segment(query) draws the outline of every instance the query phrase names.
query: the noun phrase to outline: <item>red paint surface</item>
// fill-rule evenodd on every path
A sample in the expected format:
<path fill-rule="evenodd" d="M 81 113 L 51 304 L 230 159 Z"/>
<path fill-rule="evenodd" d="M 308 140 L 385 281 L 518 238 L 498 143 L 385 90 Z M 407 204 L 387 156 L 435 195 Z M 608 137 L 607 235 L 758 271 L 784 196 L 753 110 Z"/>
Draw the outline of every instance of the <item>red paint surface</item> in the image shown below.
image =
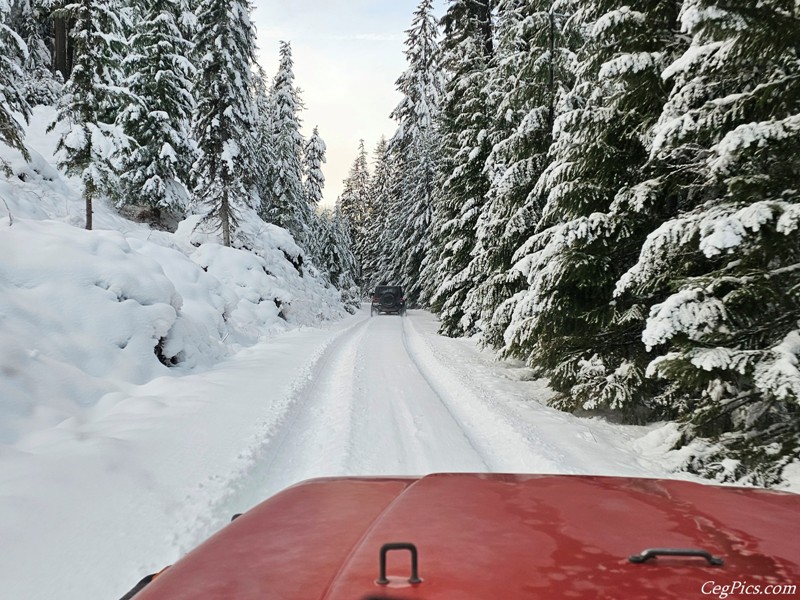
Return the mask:
<path fill-rule="evenodd" d="M 254 508 L 182 559 L 142 592 L 136 600 L 360 600 L 372 595 L 396 599 L 610 599 L 715 598 L 701 592 L 706 581 L 728 586 L 741 581 L 749 585 L 800 584 L 800 496 L 752 489 L 717 487 L 686 482 L 612 477 L 446 474 L 419 479 L 353 478 L 314 480 L 292 487 Z M 708 567 L 702 559 L 662 558 L 640 565 L 629 563 L 628 556 L 652 547 L 698 548 L 726 559 L 723 567 Z M 418 546 L 421 584 L 412 587 L 405 582 L 410 572 L 408 551 L 391 552 L 388 559 L 389 586 L 377 586 L 379 548 L 386 542 L 411 542 Z M 790 598 L 795 596 L 759 595 L 763 598 Z"/>

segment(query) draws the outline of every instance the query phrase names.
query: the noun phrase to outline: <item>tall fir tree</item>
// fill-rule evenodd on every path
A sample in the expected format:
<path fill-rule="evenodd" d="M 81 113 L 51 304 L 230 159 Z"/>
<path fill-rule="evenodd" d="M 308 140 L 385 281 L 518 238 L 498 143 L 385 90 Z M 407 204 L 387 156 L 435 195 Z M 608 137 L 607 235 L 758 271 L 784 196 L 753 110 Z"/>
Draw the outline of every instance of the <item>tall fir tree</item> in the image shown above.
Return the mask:
<path fill-rule="evenodd" d="M 382 135 L 373 153 L 373 170 L 369 183 L 368 193 L 372 210 L 368 216 L 366 228 L 370 233 L 371 241 L 366 245 L 362 268 L 363 289 L 368 292 L 373 291 L 376 285 L 387 284 L 389 280 L 387 274 L 391 272 L 393 262 L 392 251 L 396 234 L 392 229 L 390 223 L 391 208 L 395 205 L 392 194 L 392 182 L 396 179 L 391 155 L 388 149 L 388 141 Z"/>
<path fill-rule="evenodd" d="M 306 247 L 310 252 L 316 265 L 321 264 L 321 256 L 316 252 L 320 247 L 318 240 L 325 235 L 328 223 L 320 212 L 320 204 L 323 199 L 323 191 L 325 183 L 325 179 L 322 167 L 326 160 L 326 146 L 319 134 L 318 127 L 315 126 L 311 136 L 306 143 L 304 154 L 304 196 L 310 212 L 309 231 L 306 242 Z"/>
<path fill-rule="evenodd" d="M 475 243 L 475 226 L 489 188 L 489 181 L 484 168 L 491 146 L 487 133 L 492 113 L 486 93 L 488 67 L 494 52 L 494 38 L 491 18 L 495 0 L 452 0 L 442 22 L 444 33 L 441 64 L 447 76 L 440 116 L 440 162 L 433 201 L 433 208 L 430 255 L 423 269 L 423 279 L 428 288 L 429 305 L 440 315 L 440 332 L 446 335 L 462 335 L 467 328 L 462 321 L 464 300 L 469 290 L 477 284 L 468 268 Z"/>
<path fill-rule="evenodd" d="M 422 265 L 430 250 L 430 230 L 433 194 L 438 158 L 438 118 L 443 86 L 443 77 L 439 61 L 438 22 L 433 13 L 432 0 L 422 0 L 414 13 L 411 27 L 407 32 L 405 51 L 408 67 L 395 84 L 404 97 L 391 115 L 398 122 L 398 128 L 388 145 L 396 165 L 395 196 L 400 202 L 392 211 L 390 225 L 393 247 L 390 251 L 394 263 L 389 271 L 393 282 L 403 286 L 409 305 L 425 303 L 427 299 L 421 276 Z"/>
<path fill-rule="evenodd" d="M 300 120 L 299 113 L 302 107 L 298 91 L 294 83 L 293 62 L 290 43 L 281 41 L 279 68 L 273 83 L 272 100 L 274 104 L 272 141 L 274 146 L 274 165 L 271 171 L 271 190 L 267 198 L 262 198 L 262 214 L 265 219 L 288 230 L 301 245 L 306 245 L 310 230 L 311 212 L 304 193 L 303 180 L 303 149 L 305 142 L 300 131 Z"/>
<path fill-rule="evenodd" d="M 194 87 L 197 107 L 194 131 L 200 155 L 192 168 L 196 185 L 194 194 L 198 201 L 206 207 L 206 222 L 221 232 L 224 245 L 230 246 L 234 240 L 240 211 L 246 207 L 255 208 L 252 180 L 255 163 L 254 157 L 248 152 L 249 144 L 242 141 L 254 131 L 255 118 L 251 101 L 252 81 L 251 67 L 255 60 L 255 30 L 250 18 L 250 4 L 245 0 L 202 0 L 197 11 L 196 55 L 200 58 Z"/>
<path fill-rule="evenodd" d="M 5 2 L 0 2 L 0 141 L 20 151 L 28 161 L 29 154 L 23 142 L 24 133 L 21 126 L 14 113 L 20 114 L 27 123 L 31 110 L 22 88 L 24 73 L 22 66 L 28 57 L 28 47 L 18 34 L 5 23 L 9 20 L 10 6 Z M 3 159 L 2 167 L 7 167 Z"/>
<path fill-rule="evenodd" d="M 372 234 L 367 228 L 372 210 L 371 196 L 369 183 L 370 179 L 367 156 L 363 140 L 360 139 L 358 153 L 351 167 L 348 176 L 344 181 L 343 190 L 337 202 L 342 219 L 347 223 L 348 233 L 352 242 L 356 265 L 356 280 L 357 285 L 362 285 L 361 270 L 370 249 Z"/>
<path fill-rule="evenodd" d="M 558 107 L 563 106 L 564 97 L 573 87 L 575 75 L 575 55 L 580 39 L 573 20 L 574 0 L 501 0 L 497 7 L 496 50 L 489 69 L 486 92 L 494 112 L 489 133 L 492 149 L 486 161 L 485 172 L 490 182 L 484 206 L 476 223 L 476 241 L 469 268 L 470 278 L 479 282 L 465 297 L 463 322 L 466 328 L 480 330 L 482 343 L 496 348 L 502 346 L 513 309 L 515 295 L 527 287 L 527 282 L 518 269 L 514 268 L 513 254 L 533 232 L 542 208 L 541 197 L 534 192 L 534 186 L 547 165 L 554 121 Z"/>
<path fill-rule="evenodd" d="M 57 121 L 51 124 L 51 129 L 61 122 L 61 133 L 57 147 L 57 158 L 59 167 L 82 180 L 85 205 L 85 227 L 92 230 L 94 200 L 101 195 L 116 196 L 119 188 L 113 161 L 118 153 L 128 145 L 129 139 L 114 125 L 120 105 L 125 105 L 129 93 L 123 88 L 122 55 L 126 44 L 125 31 L 131 27 L 126 19 L 130 13 L 113 0 L 83 0 L 79 3 L 69 4 L 55 12 L 55 16 L 75 23 L 72 35 L 74 41 L 75 63 L 58 104 Z"/>
<path fill-rule="evenodd" d="M 787 0 L 751 3 L 684 0 L 681 12 L 682 29 L 691 36 L 691 47 L 664 72 L 677 82 L 653 133 L 650 178 L 631 191 L 619 209 L 633 215 L 662 214 L 662 223 L 654 222 L 636 264 L 620 280 L 616 290 L 620 302 L 632 298 L 650 309 L 642 340 L 656 355 L 647 372 L 666 383 L 665 403 L 684 417 L 682 444 L 701 437 L 686 466 L 709 477 L 769 484 L 780 482 L 782 469 L 800 457 L 800 292 L 800 195 L 795 178 L 800 169 L 800 14 L 797 3 Z"/>
<path fill-rule="evenodd" d="M 360 295 L 356 282 L 357 265 L 349 232 L 349 226 L 341 211 L 338 203 L 334 210 L 326 209 L 319 214 L 319 233 L 312 242 L 312 253 L 318 262 L 318 266 L 327 276 L 333 286 L 340 290 L 343 302 L 348 310 L 354 313 L 360 304 Z"/>
<path fill-rule="evenodd" d="M 251 135 L 252 149 L 258 175 L 255 179 L 254 184 L 258 194 L 259 204 L 258 212 L 262 218 L 266 218 L 267 202 L 272 195 L 274 175 L 277 165 L 276 153 L 274 137 L 275 108 L 273 88 L 261 66 L 256 63 L 253 78 L 253 89 L 252 89 L 255 125 Z"/>
<path fill-rule="evenodd" d="M 326 161 L 326 144 L 319 134 L 318 127 L 315 126 L 311 136 L 306 143 L 304 153 L 304 190 L 306 202 L 311 210 L 315 211 L 323 199 L 323 191 L 325 183 L 325 177 L 321 167 Z"/>
<path fill-rule="evenodd" d="M 636 2 L 621 8 L 612 0 L 596 0 L 584 4 L 580 16 L 590 34 L 580 53 L 577 85 L 567 100 L 569 109 L 555 121 L 556 135 L 551 153 L 553 160 L 539 180 L 536 190 L 545 201 L 537 233 L 528 239 L 517 254 L 530 286 L 518 301 L 506 339 L 510 341 L 507 353 L 524 359 L 540 373 L 547 376 L 559 395 L 551 402 L 566 410 L 603 408 L 617 410 L 630 419 L 645 419 L 654 408 L 652 383 L 645 379 L 641 359 L 644 349 L 640 340 L 641 312 L 637 307 L 614 301 L 613 292 L 617 279 L 630 267 L 645 236 L 640 223 L 608 216 L 619 193 L 640 181 L 647 156 L 647 139 L 670 89 L 660 75 L 681 48 L 675 32 L 678 10 L 677 2 Z"/>
<path fill-rule="evenodd" d="M 148 207 L 181 216 L 186 212 L 189 202 L 187 175 L 194 160 L 194 151 L 189 138 L 190 119 L 194 108 L 191 80 L 197 72 L 190 59 L 194 45 L 184 38 L 179 25 L 182 14 L 181 2 L 177 0 L 143 0 L 140 8 L 142 12 L 130 41 L 130 51 L 123 63 L 127 76 L 127 85 L 132 95 L 132 101 L 117 119 L 133 142 L 121 161 L 121 180 L 125 190 L 118 204 Z"/>

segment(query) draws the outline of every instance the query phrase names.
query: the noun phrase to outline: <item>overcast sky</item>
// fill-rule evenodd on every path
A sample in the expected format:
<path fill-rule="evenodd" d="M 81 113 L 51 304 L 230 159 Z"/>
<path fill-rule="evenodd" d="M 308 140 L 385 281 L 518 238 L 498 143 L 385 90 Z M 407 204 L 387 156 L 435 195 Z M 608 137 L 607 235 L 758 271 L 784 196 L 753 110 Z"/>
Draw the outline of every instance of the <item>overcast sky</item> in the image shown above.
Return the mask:
<path fill-rule="evenodd" d="M 301 88 L 305 109 L 302 114 L 304 134 L 308 137 L 316 124 L 327 146 L 327 163 L 324 167 L 325 180 L 324 203 L 331 206 L 341 192 L 342 184 L 357 153 L 359 139 L 364 139 L 370 157 L 381 135 L 391 137 L 396 125 L 389 115 L 401 98 L 393 85 L 405 69 L 404 40 L 419 0 L 256 0 L 253 17 L 258 33 L 259 60 L 271 78 L 277 72 L 279 41 L 290 41 L 293 51 L 295 82 Z M 441 15 L 444 0 L 439 0 L 433 4 Z"/>

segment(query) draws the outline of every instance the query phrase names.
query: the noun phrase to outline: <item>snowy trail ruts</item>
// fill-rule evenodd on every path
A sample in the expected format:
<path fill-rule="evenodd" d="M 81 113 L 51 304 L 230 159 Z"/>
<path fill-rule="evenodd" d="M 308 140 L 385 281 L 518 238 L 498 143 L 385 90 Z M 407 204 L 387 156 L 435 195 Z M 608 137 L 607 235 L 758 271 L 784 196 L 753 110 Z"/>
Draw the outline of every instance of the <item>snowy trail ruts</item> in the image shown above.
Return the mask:
<path fill-rule="evenodd" d="M 488 470 L 486 462 L 451 416 L 410 357 L 402 341 L 404 319 L 389 315 L 362 320 L 331 343 L 315 364 L 307 381 L 297 387 L 292 418 L 283 420 L 278 444 L 270 444 L 254 469 L 263 484 L 256 500 L 269 496 L 302 478 L 340 474 L 376 475 L 387 474 L 411 475 L 442 470 Z"/>
<path fill-rule="evenodd" d="M 273 394 L 273 409 L 240 455 L 237 466 L 198 492 L 201 503 L 174 536 L 174 545 L 182 554 L 225 524 L 233 513 L 242 512 L 296 482 L 315 477 L 347 475 L 422 475 L 434 472 L 621 473 L 644 476 L 659 470 L 627 447 L 619 446 L 605 424 L 587 422 L 524 399 L 519 389 L 511 389 L 477 367 L 474 351 L 422 329 L 428 313 L 411 311 L 407 317 L 363 315 L 313 351 L 283 396 Z M 247 377 L 265 379 L 259 385 L 268 390 L 268 371 L 248 370 Z"/>
<path fill-rule="evenodd" d="M 181 556 L 227 523 L 233 514 L 246 510 L 278 491 L 304 478 L 291 477 L 291 473 L 276 472 L 297 450 L 298 441 L 296 433 L 308 413 L 315 412 L 315 407 L 309 405 L 317 395 L 313 392 L 319 387 L 321 379 L 340 368 L 341 356 L 347 354 L 347 348 L 357 344 L 369 321 L 360 320 L 337 335 L 310 357 L 297 376 L 274 411 L 259 427 L 260 432 L 240 454 L 237 467 L 225 475 L 223 482 L 215 482 L 216 489 L 221 491 L 209 496 L 205 491 L 198 492 L 199 501 L 207 505 L 196 509 L 197 518 L 192 517 L 179 528 L 173 539 L 173 545 Z M 270 382 L 265 378 L 269 371 L 265 369 L 263 373 L 251 373 L 251 377 L 264 377 L 263 386 L 268 387 Z"/>
<path fill-rule="evenodd" d="M 461 365 L 449 355 L 450 362 L 438 355 L 414 326 L 413 321 L 409 321 L 404 330 L 404 344 L 409 355 L 428 382 L 435 389 L 453 418 L 467 435 L 478 440 L 492 467 L 490 470 L 498 472 L 578 473 L 582 458 L 569 455 L 565 450 L 566 444 L 558 445 L 544 438 L 538 429 L 527 426 L 505 410 L 497 401 L 498 392 L 485 388 Z"/>
<path fill-rule="evenodd" d="M 483 451 L 452 416 L 436 389 L 432 387 L 408 351 L 405 342 L 405 325 L 412 316 L 403 318 L 380 316 L 370 319 L 370 326 L 358 350 L 357 370 L 354 375 L 356 390 L 352 397 L 352 434 L 347 461 L 348 472 L 356 474 L 402 474 L 415 475 L 437 471 L 484 471 L 493 470 Z"/>
<path fill-rule="evenodd" d="M 464 430 L 409 352 L 405 340 L 405 318 L 386 315 L 360 319 L 335 337 L 310 360 L 294 383 L 278 414 L 271 417 L 261 428 L 262 434 L 242 453 L 240 467 L 226 476 L 226 481 L 214 483 L 222 491 L 214 498 L 209 498 L 200 521 L 189 521 L 174 538 L 174 544 L 182 553 L 226 523 L 232 514 L 245 510 L 296 482 L 313 477 L 341 475 L 417 475 L 440 471 L 458 471 L 483 472 L 495 470 L 486 453 Z"/>

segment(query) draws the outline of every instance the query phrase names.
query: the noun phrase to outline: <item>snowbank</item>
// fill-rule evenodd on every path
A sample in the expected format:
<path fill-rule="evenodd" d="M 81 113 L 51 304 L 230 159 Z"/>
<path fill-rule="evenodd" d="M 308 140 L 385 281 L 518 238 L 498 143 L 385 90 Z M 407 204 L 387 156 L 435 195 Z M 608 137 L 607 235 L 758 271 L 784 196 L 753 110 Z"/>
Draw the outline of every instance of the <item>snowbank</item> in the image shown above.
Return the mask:
<path fill-rule="evenodd" d="M 299 325 L 312 325 L 344 316 L 338 293 L 317 277 L 312 265 L 303 265 L 303 253 L 284 229 L 263 223 L 252 213 L 243 216 L 243 229 L 249 248 L 225 248 L 200 228 L 200 216 L 187 219 L 174 234 L 151 230 L 145 225 L 127 221 L 102 201 L 95 202 L 95 231 L 82 230 L 84 206 L 76 182 L 62 176 L 52 163 L 55 134 L 46 132 L 53 110 L 37 107 L 26 139 L 31 146 L 31 162 L 26 162 L 18 152 L 0 144 L 0 152 L 13 173 L 0 183 L 0 387 L 0 444 L 11 444 L 28 434 L 77 416 L 124 383 L 141 384 L 160 376 L 181 374 L 198 367 L 206 367 L 263 338 Z"/>

